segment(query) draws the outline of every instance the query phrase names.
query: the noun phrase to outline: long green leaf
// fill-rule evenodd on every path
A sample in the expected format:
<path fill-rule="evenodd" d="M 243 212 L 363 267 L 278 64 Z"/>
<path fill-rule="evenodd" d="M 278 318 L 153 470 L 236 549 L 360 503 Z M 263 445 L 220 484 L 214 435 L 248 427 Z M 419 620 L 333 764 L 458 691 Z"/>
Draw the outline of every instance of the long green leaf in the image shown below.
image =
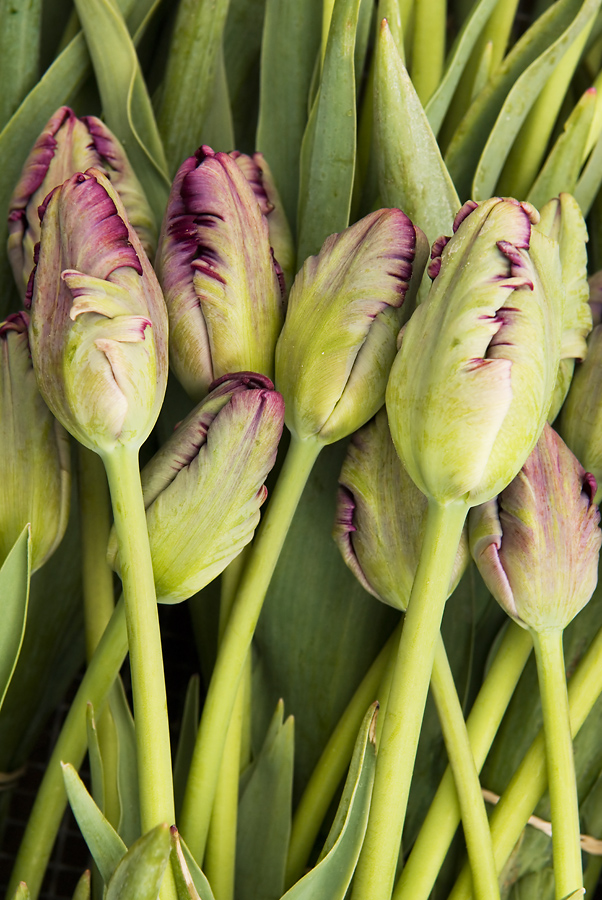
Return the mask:
<path fill-rule="evenodd" d="M 240 798 L 238 819 L 236 853 L 236 870 L 237 900 L 256 900 L 261 897 L 279 897 L 284 891 L 286 862 L 291 829 L 294 750 L 294 724 L 291 716 L 283 723 L 284 704 L 280 701 L 261 751 Z"/>
<path fill-rule="evenodd" d="M 430 243 L 442 234 L 451 234 L 454 218 L 461 205 L 423 108 L 401 59 L 386 22 L 382 23 L 378 42 L 375 87 L 375 135 L 380 194 L 384 206 L 399 206 L 424 231 Z"/>
<path fill-rule="evenodd" d="M 296 229 L 299 182 L 300 148 L 308 117 L 308 97 L 312 75 L 320 44 L 320 29 L 322 6 L 320 0 L 309 0 L 293 3 L 288 0 L 267 0 L 261 53 L 259 114 L 257 130 L 257 149 L 264 154 L 270 166 L 289 221 Z"/>
<path fill-rule="evenodd" d="M 527 198 L 538 210 L 550 199 L 558 196 L 561 191 L 574 193 L 580 171 L 583 149 L 587 140 L 594 114 L 596 102 L 596 93 L 590 89 L 582 96 L 567 120 L 563 131 L 552 148 Z"/>
<path fill-rule="evenodd" d="M 31 568 L 31 528 L 27 525 L 9 553 L 0 570 L 0 608 L 2 612 L 2 626 L 0 630 L 0 708 L 3 702 L 17 663 L 23 642 L 27 614 Z"/>
<path fill-rule="evenodd" d="M 228 87 L 237 149 L 249 152 L 256 150 L 256 136 L 259 102 L 260 58 L 262 50 L 262 37 L 266 4 L 266 0 L 230 0 L 223 40 L 223 46 Z"/>
<path fill-rule="evenodd" d="M 92 704 L 88 703 L 86 714 L 86 722 L 88 754 L 92 791 L 92 796 L 100 811 L 104 814 L 105 810 L 105 787 L 104 770 L 98 734 L 94 714 L 94 710 Z"/>
<path fill-rule="evenodd" d="M 27 886 L 24 882 L 21 882 L 17 888 L 13 896 L 12 900 L 30 900 L 30 893 Z"/>
<path fill-rule="evenodd" d="M 200 900 L 215 900 L 207 879 L 194 859 L 183 839 L 177 833 L 174 834 L 175 850 L 182 871 L 185 877 L 190 876 L 192 882 Z"/>
<path fill-rule="evenodd" d="M 63 764 L 63 776 L 66 790 L 72 810 L 104 882 L 108 884 L 120 861 L 126 852 L 127 847 L 96 805 L 80 778 L 72 764 Z"/>
<path fill-rule="evenodd" d="M 108 125 L 122 142 L 134 169 L 144 188 L 158 224 L 160 226 L 170 187 L 166 158 L 146 86 L 140 68 L 135 48 L 123 17 L 110 0 L 75 0 L 75 5 L 84 31 L 101 97 L 104 115 Z"/>
<path fill-rule="evenodd" d="M 579 205 L 584 216 L 588 215 L 602 184 L 602 135 L 601 133 L 580 176 L 574 191 L 574 195 Z"/>
<path fill-rule="evenodd" d="M 86 870 L 81 877 L 75 889 L 72 900 L 90 900 L 90 871 Z"/>
<path fill-rule="evenodd" d="M 492 11 L 496 4 L 497 0 L 478 0 L 462 27 L 450 51 L 443 76 L 439 85 L 426 106 L 426 114 L 435 135 L 437 135 L 451 102 L 456 89 L 480 34 Z"/>
<path fill-rule="evenodd" d="M 41 22 L 42 4 L 41 0 L 0 0 L 0 83 L 2 87 L 0 94 L 0 129 L 4 126 L 37 80 L 41 42 Z"/>
<path fill-rule="evenodd" d="M 495 127 L 500 128 L 504 149 L 509 141 L 502 131 L 504 120 L 500 113 L 512 93 L 512 101 L 507 111 L 517 116 L 509 125 L 515 136 L 522 121 L 521 110 L 526 115 L 546 79 L 582 26 L 581 20 L 575 23 L 583 11 L 590 8 L 597 0 L 559 0 L 541 15 L 515 45 L 489 83 L 475 99 L 458 127 L 445 156 L 447 166 L 462 200 L 467 199 L 470 193 L 474 174 L 485 146 Z M 521 76 L 533 65 L 529 78 L 521 81 L 522 91 L 513 91 Z"/>
<path fill-rule="evenodd" d="M 120 806 L 118 833 L 128 847 L 141 835 L 136 743 L 134 721 L 127 700 L 121 678 L 117 678 L 111 690 L 109 701 L 110 709 L 113 719 L 117 742 L 117 788 Z"/>
<path fill-rule="evenodd" d="M 358 860 L 365 833 L 370 805 L 376 760 L 376 743 L 375 736 L 377 707 L 376 703 L 367 712 L 359 732 L 344 789 L 335 818 L 317 865 L 283 896 L 289 900 L 314 900 L 319 897 L 325 900 L 344 900 L 349 885 Z"/>
<path fill-rule="evenodd" d="M 318 252 L 326 237 L 347 227 L 349 220 L 355 166 L 356 144 L 356 107 L 354 61 L 355 41 L 360 0 L 336 0 L 334 7 L 318 93 L 313 105 L 302 142 L 298 216 L 298 269 L 307 257 Z"/>
<path fill-rule="evenodd" d="M 107 886 L 106 900 L 157 900 L 164 873 L 168 863 L 171 850 L 170 827 L 166 824 L 160 824 L 137 840 L 119 862 Z"/>
<path fill-rule="evenodd" d="M 217 63 L 228 6 L 228 0 L 181 0 L 170 46 L 158 117 L 160 131 L 165 147 L 170 173 L 174 173 L 183 160 L 192 154 L 202 142 L 203 131 L 214 88 Z"/>

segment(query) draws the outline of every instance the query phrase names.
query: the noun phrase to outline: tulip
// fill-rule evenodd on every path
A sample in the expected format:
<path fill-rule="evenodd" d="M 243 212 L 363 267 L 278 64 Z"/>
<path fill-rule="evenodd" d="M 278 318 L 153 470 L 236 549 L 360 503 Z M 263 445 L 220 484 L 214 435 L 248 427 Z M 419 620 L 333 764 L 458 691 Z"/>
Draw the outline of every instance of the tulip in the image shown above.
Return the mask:
<path fill-rule="evenodd" d="M 590 293 L 587 278 L 587 260 L 586 245 L 588 238 L 586 226 L 579 205 L 569 193 L 562 193 L 559 198 L 549 201 L 542 210 L 538 229 L 558 243 L 566 298 L 563 314 L 560 365 L 553 399 L 547 421 L 553 422 L 563 404 L 569 389 L 576 361 L 583 361 L 587 351 L 586 338 L 592 328 L 592 312 L 588 302 Z"/>
<path fill-rule="evenodd" d="M 157 255 L 157 272 L 165 293 L 170 323 L 170 361 L 175 374 L 191 397 L 197 401 L 206 395 L 209 385 L 224 374 L 237 371 L 254 371 L 272 377 L 274 349 L 284 316 L 282 275 L 271 250 L 268 222 L 262 210 L 270 204 L 261 189 L 259 169 L 253 167 L 255 181 L 251 182 L 244 176 L 252 163 L 203 147 L 180 166 L 173 184 L 162 228 Z M 259 204 L 255 191 L 262 197 Z"/>
<path fill-rule="evenodd" d="M 146 253 L 152 258 L 156 241 L 154 219 L 142 188 L 119 141 L 101 120 L 93 116 L 77 118 L 71 109 L 63 105 L 49 120 L 25 162 L 21 176 L 13 192 L 9 205 L 9 228 L 8 253 L 18 287 L 24 297 L 34 262 L 34 248 L 40 238 L 40 224 L 38 210 L 50 192 L 74 174 L 95 167 L 107 177 L 120 197 L 131 225 L 137 233 Z"/>
<path fill-rule="evenodd" d="M 139 447 L 151 431 L 162 403 L 167 377 L 167 319 L 161 290 L 138 238 L 128 222 L 124 207 L 109 181 L 98 170 L 92 169 L 85 174 L 74 175 L 52 193 L 43 209 L 41 240 L 38 261 L 31 283 L 31 316 L 30 337 L 34 367 L 43 397 L 56 417 L 82 444 L 98 452 L 110 452 L 118 443 Z"/>
<path fill-rule="evenodd" d="M 30 356 L 27 331 L 29 323 L 27 313 L 17 313 L 8 317 L 0 326 L 0 429 L 2 452 L 0 463 L 0 509 L 2 516 L 0 531 L 0 565 L 6 557 L 27 523 L 31 523 L 32 572 L 38 569 L 52 554 L 62 539 L 68 519 L 70 500 L 70 453 L 68 435 L 50 412 L 38 390 Z"/>
<path fill-rule="evenodd" d="M 322 444 L 331 443 L 353 432 L 371 418 L 383 404 L 388 375 L 396 350 L 396 339 L 403 320 L 403 303 L 412 280 L 412 292 L 419 285 L 426 254 L 426 238 L 400 209 L 383 209 L 370 214 L 340 234 L 330 235 L 318 255 L 310 257 L 296 277 L 290 294 L 286 320 L 276 350 L 276 385 L 285 398 L 287 426 L 299 440 L 316 439 Z"/>
<path fill-rule="evenodd" d="M 141 476 L 158 602 L 173 603 L 187 599 L 219 575 L 252 538 L 259 519 L 259 510 L 267 495 L 264 482 L 274 463 L 283 424 L 284 411 L 282 399 L 266 377 L 248 372 L 218 379 L 205 400 L 194 409 L 142 471 Z M 109 562 L 119 572 L 116 540 L 113 536 L 109 546 Z"/>
<path fill-rule="evenodd" d="M 537 445 L 517 476 L 498 498 L 472 510 L 470 516 L 470 536 L 471 550 L 487 586 L 509 615 L 533 635 L 542 703 L 551 810 L 556 897 L 566 897 L 582 885 L 579 817 L 561 633 L 589 600 L 597 584 L 599 551 L 602 544 L 599 510 L 593 501 L 596 485 L 554 430 L 546 425 Z"/>

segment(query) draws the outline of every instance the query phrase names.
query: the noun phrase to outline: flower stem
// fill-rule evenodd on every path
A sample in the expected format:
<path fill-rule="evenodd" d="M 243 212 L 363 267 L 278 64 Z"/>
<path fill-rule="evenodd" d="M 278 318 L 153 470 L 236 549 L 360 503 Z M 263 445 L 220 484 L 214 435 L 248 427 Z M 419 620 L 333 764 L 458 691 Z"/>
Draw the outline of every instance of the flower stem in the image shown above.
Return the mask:
<path fill-rule="evenodd" d="M 532 642 L 530 633 L 513 622 L 509 622 L 504 636 L 467 720 L 467 730 L 477 771 L 481 769 L 510 700 L 532 649 Z M 450 766 L 444 775 L 395 889 L 393 900 L 428 900 L 460 820 L 460 808 L 456 789 Z"/>
<path fill-rule="evenodd" d="M 494 853 L 498 874 L 503 869 L 525 825 L 546 788 L 547 782 L 546 761 L 543 731 L 539 732 L 492 813 L 490 821 Z M 602 629 L 600 629 L 570 680 L 568 686 L 568 694 L 571 734 L 574 739 L 598 698 L 602 693 Z M 470 873 L 465 865 L 450 895 L 448 900 L 470 900 L 472 893 Z"/>
<path fill-rule="evenodd" d="M 317 441 L 300 441 L 293 437 L 271 500 L 257 534 L 250 557 L 243 575 L 220 648 L 204 707 L 186 788 L 180 825 L 182 834 L 195 859 L 202 864 L 221 761 L 229 723 L 244 665 L 263 603 L 286 536 L 305 485 L 322 445 Z"/>
<path fill-rule="evenodd" d="M 583 886 L 578 803 L 562 642 L 562 629 L 548 632 L 532 632 L 537 664 L 543 719 L 551 812 L 556 900 L 561 900 Z"/>
<path fill-rule="evenodd" d="M 127 637 L 124 605 L 122 600 L 117 606 L 83 678 L 64 723 L 40 785 L 15 862 L 7 894 L 11 898 L 22 880 L 27 883 L 31 900 L 37 899 L 55 839 L 61 822 L 67 801 L 60 761 L 72 763 L 76 769 L 80 767 L 87 749 L 86 710 L 88 702 L 92 702 L 95 712 L 101 713 L 111 688 L 127 654 Z"/>
<path fill-rule="evenodd" d="M 464 833 L 472 875 L 475 900 L 498 900 L 500 895 L 487 814 L 465 722 L 443 641 L 439 634 L 431 679 L 431 685 L 459 800 Z"/>
<path fill-rule="evenodd" d="M 416 751 L 442 616 L 449 589 L 454 562 L 468 507 L 462 502 L 442 506 L 432 500 L 429 504 L 423 547 L 402 631 L 377 761 L 374 788 L 367 831 L 354 881 L 353 900 L 389 900 L 392 892 Z"/>

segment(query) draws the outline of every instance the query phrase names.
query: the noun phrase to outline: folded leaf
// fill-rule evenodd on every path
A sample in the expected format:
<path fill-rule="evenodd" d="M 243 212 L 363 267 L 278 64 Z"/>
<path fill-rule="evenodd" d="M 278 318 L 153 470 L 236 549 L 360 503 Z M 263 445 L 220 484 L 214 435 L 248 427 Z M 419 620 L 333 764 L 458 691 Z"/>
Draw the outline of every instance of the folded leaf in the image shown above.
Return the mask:
<path fill-rule="evenodd" d="M 2 628 L 0 628 L 0 707 L 1 707 L 18 660 L 23 641 L 29 597 L 31 540 L 30 526 L 27 525 L 13 546 L 0 570 L 0 608 L 2 615 Z"/>
<path fill-rule="evenodd" d="M 170 827 L 166 824 L 160 824 L 135 842 L 118 864 L 107 886 L 106 900 L 157 900 L 161 884 L 171 851 Z"/>

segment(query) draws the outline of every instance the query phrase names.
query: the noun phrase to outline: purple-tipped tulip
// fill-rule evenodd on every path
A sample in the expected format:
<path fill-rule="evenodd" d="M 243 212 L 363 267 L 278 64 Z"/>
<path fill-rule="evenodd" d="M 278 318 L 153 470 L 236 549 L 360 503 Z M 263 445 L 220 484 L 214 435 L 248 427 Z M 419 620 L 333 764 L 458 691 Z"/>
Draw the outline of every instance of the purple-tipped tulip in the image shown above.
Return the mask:
<path fill-rule="evenodd" d="M 42 395 L 59 421 L 84 445 L 98 452 L 109 452 L 119 443 L 139 447 L 152 429 L 163 399 L 167 376 L 167 317 L 163 298 L 156 276 L 134 230 L 130 226 L 118 194 L 99 170 L 91 169 L 84 174 L 76 174 L 50 195 L 44 208 L 38 262 L 30 283 L 32 299 L 30 338 L 34 367 Z"/>
<path fill-rule="evenodd" d="M 30 355 L 27 330 L 29 322 L 27 314 L 22 312 L 9 316 L 0 326 L 0 439 L 2 450 L 0 457 L 0 565 L 27 524 L 31 523 L 32 570 L 39 568 L 54 551 L 62 539 L 68 519 L 70 495 L 70 453 L 68 436 L 44 403 L 37 386 Z"/>
<path fill-rule="evenodd" d="M 170 320 L 170 362 L 175 373 L 191 397 L 198 400 L 206 394 L 209 386 L 216 378 L 234 371 L 258 371 L 270 377 L 273 373 L 274 347 L 283 322 L 283 291 L 282 276 L 271 249 L 268 222 L 263 212 L 269 204 L 262 190 L 259 170 L 254 167 L 255 181 L 251 184 L 244 175 L 252 160 L 234 159 L 226 153 L 215 153 L 208 147 L 203 147 L 182 164 L 175 178 L 162 228 L 157 256 L 157 270 L 165 295 Z"/>
<path fill-rule="evenodd" d="M 587 473 L 554 430 L 546 424 L 538 443 L 517 476 L 497 498 L 470 511 L 469 518 L 469 538 L 473 557 L 488 588 L 510 616 L 521 625 L 537 631 L 564 629 L 590 599 L 597 582 L 599 552 L 602 541 L 599 511 L 593 500 L 596 489 L 595 479 Z"/>
<path fill-rule="evenodd" d="M 101 120 L 93 116 L 77 118 L 70 108 L 63 106 L 51 117 L 27 158 L 9 204 L 9 228 L 8 253 L 18 287 L 24 297 L 34 261 L 34 249 L 40 238 L 40 226 L 38 209 L 52 190 L 76 173 L 95 167 L 107 177 L 121 198 L 131 225 L 136 231 L 147 254 L 152 258 L 156 241 L 154 219 L 142 188 L 119 141 Z"/>
<path fill-rule="evenodd" d="M 239 373 L 218 379 L 207 397 L 189 415 L 143 470 L 141 476 L 158 602 L 173 603 L 187 599 L 219 575 L 252 538 L 260 516 L 260 508 L 267 495 L 264 482 L 274 463 L 283 426 L 284 406 L 281 396 L 266 377 L 253 373 Z M 119 571 L 116 542 L 113 536 L 109 549 L 109 562 Z"/>
<path fill-rule="evenodd" d="M 296 277 L 290 294 L 286 320 L 276 349 L 276 385 L 285 398 L 287 427 L 301 440 L 316 438 L 324 444 L 331 443 L 353 432 L 371 418 L 383 404 L 388 375 L 395 355 L 397 335 L 402 324 L 403 306 L 410 283 L 419 284 L 428 249 L 425 237 L 400 209 L 383 209 L 372 213 L 344 231 L 328 238 L 317 256 L 309 257 Z"/>
<path fill-rule="evenodd" d="M 340 476 L 335 525 L 333 535 L 345 562 L 366 590 L 385 603 L 404 611 L 407 607 L 419 560 L 426 525 L 427 500 L 414 484 L 399 460 L 390 433 L 385 409 L 381 409 L 377 415 L 354 435 L 350 443 Z M 458 550 L 450 590 L 452 594 L 470 559 L 465 529 Z"/>

